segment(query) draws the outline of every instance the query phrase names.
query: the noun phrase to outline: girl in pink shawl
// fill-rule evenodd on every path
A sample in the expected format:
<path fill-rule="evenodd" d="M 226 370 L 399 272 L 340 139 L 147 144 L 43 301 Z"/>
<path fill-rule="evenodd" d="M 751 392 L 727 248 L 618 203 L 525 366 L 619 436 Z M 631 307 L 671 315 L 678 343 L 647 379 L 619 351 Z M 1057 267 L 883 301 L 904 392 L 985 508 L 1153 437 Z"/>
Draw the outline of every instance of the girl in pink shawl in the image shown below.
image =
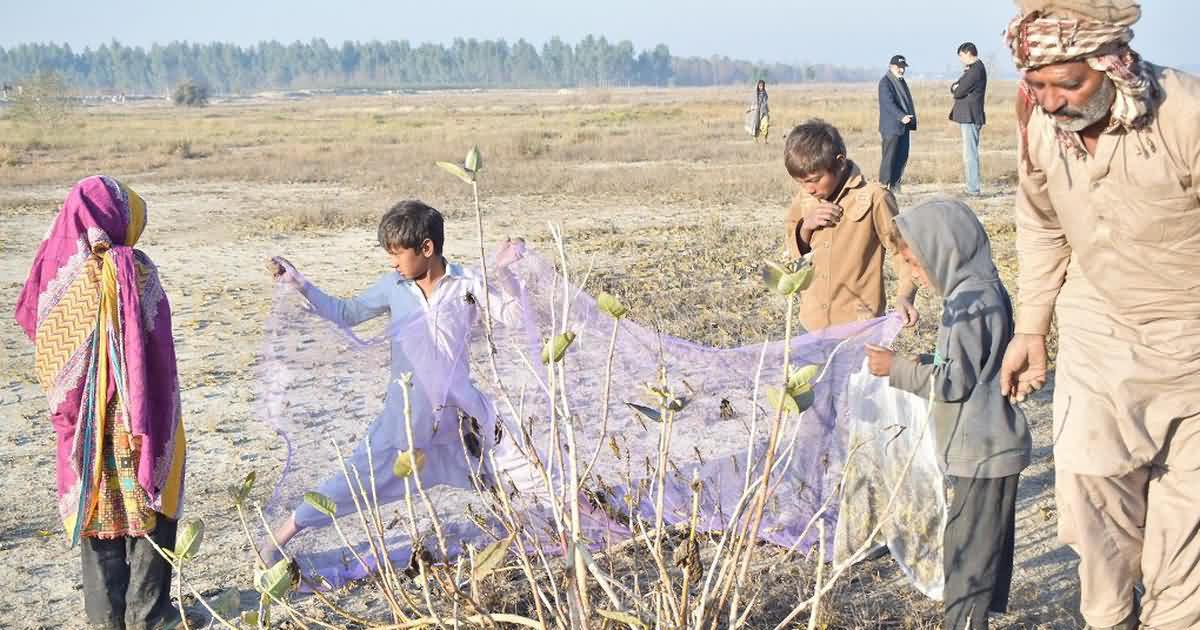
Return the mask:
<path fill-rule="evenodd" d="M 35 345 L 35 370 L 46 397 L 57 440 L 57 486 L 60 512 L 69 544 L 81 545 L 85 607 L 89 623 L 102 627 L 133 628 L 153 627 L 171 611 L 169 592 L 171 568 L 144 539 L 149 536 L 162 547 L 174 547 L 176 523 L 182 505 L 185 450 L 169 305 L 151 260 L 133 247 L 146 225 L 146 205 L 136 193 L 111 177 L 95 176 L 80 181 L 70 193 L 39 249 L 17 304 L 15 317 Z"/>

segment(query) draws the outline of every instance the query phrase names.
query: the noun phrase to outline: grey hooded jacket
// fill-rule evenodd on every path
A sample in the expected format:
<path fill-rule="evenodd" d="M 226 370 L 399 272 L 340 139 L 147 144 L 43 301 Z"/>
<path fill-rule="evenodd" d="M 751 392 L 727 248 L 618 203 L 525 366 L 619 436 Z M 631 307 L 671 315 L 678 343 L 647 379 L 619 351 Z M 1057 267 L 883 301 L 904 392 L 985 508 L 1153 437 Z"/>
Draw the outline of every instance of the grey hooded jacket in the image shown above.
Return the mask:
<path fill-rule="evenodd" d="M 997 478 L 1016 474 L 1031 463 L 1031 440 L 1025 416 L 1000 393 L 999 376 L 1004 352 L 1013 335 L 1013 311 L 1009 296 L 995 269 L 987 233 L 972 209 L 957 200 L 934 200 L 900 213 L 895 219 L 901 235 L 921 263 L 944 302 L 935 355 L 912 358 L 896 356 L 890 372 L 890 385 L 928 398 L 932 387 L 933 407 L 931 420 L 940 461 L 947 474 L 962 477 Z"/>

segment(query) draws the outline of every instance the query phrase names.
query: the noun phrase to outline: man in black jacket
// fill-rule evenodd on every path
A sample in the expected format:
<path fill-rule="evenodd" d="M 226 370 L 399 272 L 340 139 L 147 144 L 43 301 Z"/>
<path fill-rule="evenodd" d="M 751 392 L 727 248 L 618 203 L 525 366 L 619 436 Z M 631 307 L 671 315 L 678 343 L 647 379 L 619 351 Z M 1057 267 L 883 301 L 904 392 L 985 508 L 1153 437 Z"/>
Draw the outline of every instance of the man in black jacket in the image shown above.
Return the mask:
<path fill-rule="evenodd" d="M 966 174 L 966 191 L 968 195 L 980 195 L 980 168 L 979 153 L 980 131 L 985 122 L 984 104 L 987 81 L 986 71 L 983 62 L 979 60 L 976 46 L 970 42 L 965 42 L 958 47 L 958 56 L 964 67 L 963 75 L 951 87 L 954 102 L 949 118 L 960 125 L 963 144 L 963 157 Z"/>
<path fill-rule="evenodd" d="M 890 60 L 888 73 L 879 81 L 879 126 L 882 142 L 882 156 L 880 168 L 880 183 L 896 193 L 900 191 L 900 182 L 909 156 L 909 132 L 917 129 L 915 105 L 910 91 L 903 77 L 909 64 L 903 55 L 895 55 Z"/>

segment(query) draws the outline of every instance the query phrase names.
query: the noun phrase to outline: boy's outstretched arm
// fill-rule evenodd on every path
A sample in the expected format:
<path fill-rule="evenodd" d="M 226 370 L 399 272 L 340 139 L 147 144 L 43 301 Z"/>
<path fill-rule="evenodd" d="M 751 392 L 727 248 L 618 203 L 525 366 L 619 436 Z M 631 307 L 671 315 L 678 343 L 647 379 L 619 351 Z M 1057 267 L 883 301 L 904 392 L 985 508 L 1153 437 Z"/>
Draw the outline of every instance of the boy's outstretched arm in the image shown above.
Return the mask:
<path fill-rule="evenodd" d="M 396 283 L 396 273 L 389 273 L 355 297 L 347 299 L 332 297 L 322 291 L 304 277 L 292 264 L 282 257 L 275 257 L 270 260 L 274 267 L 273 271 L 276 278 L 291 285 L 301 293 L 319 316 L 342 326 L 351 327 L 388 312 L 389 308 L 387 296 L 388 283 Z"/>
<path fill-rule="evenodd" d="M 519 298 L 521 289 L 519 280 L 510 267 L 525 255 L 525 241 L 521 238 L 508 240 L 496 257 L 496 285 L 489 286 L 489 302 L 492 321 L 505 326 L 513 326 L 519 322 L 522 314 Z"/>

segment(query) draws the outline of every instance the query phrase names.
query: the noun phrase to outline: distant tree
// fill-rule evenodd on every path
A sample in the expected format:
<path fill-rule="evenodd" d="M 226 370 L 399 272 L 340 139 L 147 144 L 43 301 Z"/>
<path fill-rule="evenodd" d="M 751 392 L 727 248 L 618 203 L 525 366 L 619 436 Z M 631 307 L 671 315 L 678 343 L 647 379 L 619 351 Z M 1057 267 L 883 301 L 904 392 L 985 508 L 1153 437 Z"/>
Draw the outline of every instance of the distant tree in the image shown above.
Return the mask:
<path fill-rule="evenodd" d="M 698 85 L 741 83 L 769 73 L 775 82 L 814 80 L 862 80 L 868 78 L 864 71 L 831 66 L 761 65 L 720 56 L 675 58 L 664 43 L 639 52 L 630 41 L 611 42 L 602 36 L 587 35 L 573 45 L 554 37 L 539 48 L 526 41 L 455 39 L 450 45 L 424 44 L 415 47 L 406 41 L 344 42 L 335 47 L 322 39 L 288 43 L 266 41 L 245 47 L 226 43 L 191 44 L 184 42 L 151 45 L 149 49 L 127 46 L 115 40 L 77 52 L 65 45 L 34 43 L 0 49 L 0 83 L 18 83 L 41 71 L 53 71 L 75 89 L 110 92 L 170 94 L 181 81 L 191 81 L 225 93 L 302 87 L 373 86 L 461 86 Z"/>
<path fill-rule="evenodd" d="M 177 85 L 174 90 L 172 96 L 173 101 L 176 105 L 192 107 L 200 107 L 207 106 L 209 101 L 209 88 L 203 84 L 199 84 L 191 80 L 187 80 Z"/>

